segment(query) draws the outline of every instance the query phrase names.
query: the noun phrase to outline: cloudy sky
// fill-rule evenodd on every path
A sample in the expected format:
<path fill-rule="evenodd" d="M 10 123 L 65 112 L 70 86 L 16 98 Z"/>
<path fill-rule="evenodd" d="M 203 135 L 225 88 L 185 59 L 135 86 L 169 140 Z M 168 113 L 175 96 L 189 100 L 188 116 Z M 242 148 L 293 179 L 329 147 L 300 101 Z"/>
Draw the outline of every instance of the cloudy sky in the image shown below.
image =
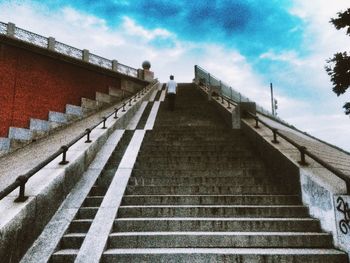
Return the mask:
<path fill-rule="evenodd" d="M 339 12 L 350 7 L 349 0 L 197 0 L 107 0 L 103 1 L 81 0 L 12 1 L 0 0 L 0 21 L 14 23 L 19 27 L 47 36 L 53 36 L 59 41 L 111 59 L 116 59 L 122 63 L 138 68 L 145 59 L 151 61 L 152 69 L 161 81 L 166 81 L 169 74 L 174 74 L 177 81 L 189 82 L 194 78 L 193 67 L 197 64 L 269 110 L 269 83 L 273 82 L 278 103 L 278 115 L 291 124 L 313 135 L 350 151 L 350 118 L 344 115 L 342 107 L 345 101 L 350 101 L 350 93 L 337 97 L 331 90 L 331 84 L 324 68 L 325 60 L 338 51 L 350 51 L 350 38 L 345 35 L 344 31 L 336 31 L 328 21 Z"/>

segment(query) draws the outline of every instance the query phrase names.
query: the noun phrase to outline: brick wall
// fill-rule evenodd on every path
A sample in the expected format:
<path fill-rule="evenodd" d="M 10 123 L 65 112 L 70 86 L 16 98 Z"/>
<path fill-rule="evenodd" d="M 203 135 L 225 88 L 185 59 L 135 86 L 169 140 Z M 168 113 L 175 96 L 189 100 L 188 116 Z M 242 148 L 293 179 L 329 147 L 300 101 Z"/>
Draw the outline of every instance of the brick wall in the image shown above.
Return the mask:
<path fill-rule="evenodd" d="M 9 126 L 28 128 L 30 118 L 47 119 L 49 110 L 54 111 L 65 112 L 65 104 L 72 104 L 80 106 L 81 97 L 95 99 L 95 92 L 98 91 L 108 93 L 108 86 L 120 87 L 120 78 L 114 77 L 104 73 L 84 67 L 59 59 L 34 52 L 4 43 L 0 43 L 0 137 L 7 137 Z"/>

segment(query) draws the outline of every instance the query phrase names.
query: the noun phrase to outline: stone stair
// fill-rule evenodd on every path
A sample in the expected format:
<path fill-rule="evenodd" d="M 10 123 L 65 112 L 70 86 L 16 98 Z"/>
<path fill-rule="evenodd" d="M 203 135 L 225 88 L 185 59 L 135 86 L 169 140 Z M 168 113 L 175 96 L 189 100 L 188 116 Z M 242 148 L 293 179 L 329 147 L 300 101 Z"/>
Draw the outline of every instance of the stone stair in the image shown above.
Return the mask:
<path fill-rule="evenodd" d="M 74 262 L 77 254 L 92 223 L 99 208 L 111 182 L 112 178 L 125 151 L 127 146 L 129 143 L 133 133 L 130 131 L 126 131 L 118 145 L 108 160 L 106 165 L 94 185 L 91 189 L 83 204 L 80 208 L 77 214 L 71 223 L 68 229 L 61 239 L 60 243 L 51 257 L 49 262 Z"/>
<path fill-rule="evenodd" d="M 31 118 L 29 122 L 29 127 L 27 128 L 10 127 L 8 137 L 6 138 L 0 138 L 0 157 L 17 149 L 21 148 L 30 143 L 48 135 L 48 134 L 69 124 L 97 112 L 97 111 L 121 101 L 123 98 L 131 95 L 130 91 L 114 88 L 116 87 L 109 87 L 109 93 L 107 94 L 99 92 L 96 92 L 95 96 L 95 100 L 84 98 L 81 99 L 81 106 L 67 104 L 65 108 L 65 112 L 61 112 L 49 111 L 47 120 Z"/>
<path fill-rule="evenodd" d="M 254 153 L 244 137 L 239 131 L 232 131 L 225 125 L 217 112 L 204 100 L 193 86 L 182 85 L 177 98 L 175 112 L 167 111 L 165 102 L 161 105 L 154 130 L 147 132 L 121 205 L 102 258 L 102 262 L 293 262 L 348 262 L 345 254 L 333 248 L 331 235 L 321 231 L 319 222 L 309 216 L 307 207 L 302 205 L 299 195 L 299 190 L 285 183 L 282 175 L 273 175 Z"/>
<path fill-rule="evenodd" d="M 92 262 L 227 262 L 250 263 L 304 263 L 308 262 L 333 263 L 347 263 L 348 259 L 345 253 L 334 248 L 331 234 L 322 231 L 318 220 L 310 217 L 308 209 L 301 202 L 298 183 L 279 174 L 274 174 L 255 154 L 243 134 L 226 126 L 215 108 L 201 96 L 200 91 L 191 85 L 180 85 L 174 112 L 167 111 L 167 102 L 161 103 L 154 128 L 145 132 L 140 150 L 132 143 L 138 132 L 144 133 L 146 120 L 150 114 L 153 102 L 145 107 L 134 130 L 126 130 L 121 140 L 108 160 L 97 180 L 66 231 L 56 240 L 59 244 L 50 258 L 49 263 Z M 116 205 L 109 200 L 118 203 L 117 213 L 108 218 L 108 227 L 97 224 L 100 211 Z M 129 158 L 136 160 L 127 178 L 117 171 L 126 169 L 119 163 L 129 163 Z M 136 159 L 128 154 L 134 151 L 139 152 Z M 163 91 L 159 90 L 155 97 L 159 99 Z M 86 252 L 95 259 L 85 258 Z M 103 231 L 104 237 L 99 237 Z"/>

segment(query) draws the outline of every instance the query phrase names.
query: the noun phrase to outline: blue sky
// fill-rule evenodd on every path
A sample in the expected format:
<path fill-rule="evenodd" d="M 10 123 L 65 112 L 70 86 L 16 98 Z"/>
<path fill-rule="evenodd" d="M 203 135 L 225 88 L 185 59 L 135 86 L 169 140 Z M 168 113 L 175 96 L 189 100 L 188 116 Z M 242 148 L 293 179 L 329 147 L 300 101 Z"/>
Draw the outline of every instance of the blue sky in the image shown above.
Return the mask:
<path fill-rule="evenodd" d="M 26 0 L 18 1 L 0 0 L 0 21 L 13 22 L 18 26 L 46 36 L 53 36 L 59 41 L 75 46 L 81 49 L 86 48 L 92 52 L 134 67 L 140 67 L 143 60 L 151 60 L 153 72 L 164 82 L 169 74 L 174 74 L 178 81 L 191 81 L 193 77 L 193 67 L 196 63 L 211 72 L 236 89 L 269 109 L 269 83 L 274 82 L 276 96 L 279 102 L 278 113 L 282 118 L 301 129 L 346 149 L 350 150 L 348 135 L 350 128 L 350 119 L 344 115 L 341 107 L 349 98 L 348 94 L 338 98 L 332 93 L 329 79 L 324 69 L 325 60 L 335 52 L 348 50 L 350 40 L 343 32 L 338 32 L 328 22 L 336 13 L 349 7 L 348 0 L 339 0 L 335 1 L 323 0 L 308 1 L 302 0 L 191 0 L 166 1 L 162 0 L 114 0 L 96 1 L 82 0 L 42 1 Z"/>

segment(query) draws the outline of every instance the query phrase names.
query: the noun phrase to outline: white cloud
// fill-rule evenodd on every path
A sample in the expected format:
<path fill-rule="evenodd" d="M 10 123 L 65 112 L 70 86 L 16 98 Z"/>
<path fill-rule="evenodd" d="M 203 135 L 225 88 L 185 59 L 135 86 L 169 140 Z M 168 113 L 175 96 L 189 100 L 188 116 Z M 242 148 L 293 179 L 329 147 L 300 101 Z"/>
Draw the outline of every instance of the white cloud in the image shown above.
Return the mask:
<path fill-rule="evenodd" d="M 147 30 L 143 27 L 139 25 L 133 20 L 126 16 L 123 19 L 123 28 L 127 31 L 124 31 L 128 34 L 137 36 L 148 40 L 152 40 L 158 37 L 165 38 L 171 37 L 172 34 L 168 31 L 164 29 L 158 28 L 157 28 L 153 30 Z"/>
<path fill-rule="evenodd" d="M 256 101 L 267 109 L 271 109 L 269 84 L 263 76 L 255 72 L 249 61 L 237 51 L 227 49 L 220 45 L 198 43 L 182 41 L 173 33 L 161 28 L 147 29 L 128 17 L 124 17 L 123 22 L 118 28 L 110 28 L 104 20 L 67 7 L 57 11 L 48 10 L 38 5 L 26 4 L 0 3 L 0 20 L 14 22 L 18 26 L 45 36 L 54 36 L 57 40 L 82 49 L 87 48 L 92 52 L 110 59 L 116 59 L 122 63 L 134 67 L 140 67 L 143 60 L 150 60 L 152 64 L 152 69 L 161 81 L 167 81 L 169 74 L 174 74 L 177 81 L 190 82 L 194 76 L 193 69 L 194 65 L 198 64 L 245 95 Z M 315 88 L 315 93 L 329 93 L 330 100 L 326 102 L 294 99 L 286 96 L 278 85 L 275 94 L 279 102 L 279 112 L 282 118 L 299 128 L 350 150 L 350 143 L 347 139 L 347 134 L 350 129 L 350 119 L 342 113 L 341 105 L 345 97 L 337 98 L 331 93 L 329 79 L 323 68 L 325 59 L 338 50 L 342 50 L 349 46 L 349 40 L 343 32 L 338 32 L 328 23 L 329 19 L 345 6 L 345 1 L 339 0 L 344 6 L 331 7 L 332 12 L 327 9 L 327 5 L 334 5 L 325 0 L 309 3 L 311 1 L 295 0 L 295 6 L 291 11 L 306 21 L 305 43 L 312 52 L 308 57 L 301 58 L 295 51 L 278 52 L 271 50 L 261 55 L 259 59 L 279 60 L 291 65 L 291 72 L 275 72 L 280 78 L 301 83 L 310 88 Z M 172 45 L 160 48 L 152 45 L 152 41 L 157 39 L 168 41 Z M 318 114 L 317 108 L 319 104 L 322 109 L 329 108 L 329 113 Z M 332 129 L 325 129 L 326 125 L 332 125 Z M 336 130 L 337 136 L 332 135 Z M 312 41 L 307 37 L 312 36 Z"/>
<path fill-rule="evenodd" d="M 295 66 L 299 66 L 303 64 L 303 62 L 299 57 L 298 59 L 298 54 L 294 51 L 293 50 L 289 51 L 285 51 L 281 52 L 278 53 L 271 50 L 267 52 L 260 55 L 259 58 L 262 59 L 267 59 L 271 60 L 278 61 L 286 62 Z"/>

